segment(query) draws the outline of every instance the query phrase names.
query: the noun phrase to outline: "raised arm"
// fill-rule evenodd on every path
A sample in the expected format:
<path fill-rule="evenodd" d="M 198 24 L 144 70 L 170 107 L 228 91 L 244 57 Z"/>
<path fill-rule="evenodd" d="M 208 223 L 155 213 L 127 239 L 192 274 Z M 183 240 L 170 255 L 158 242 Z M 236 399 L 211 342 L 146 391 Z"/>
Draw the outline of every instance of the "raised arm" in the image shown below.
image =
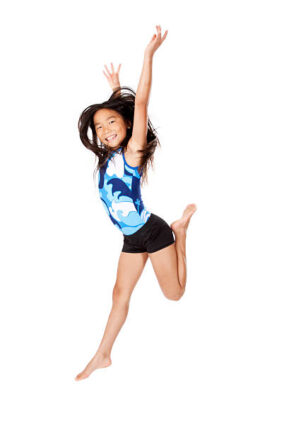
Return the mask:
<path fill-rule="evenodd" d="M 150 42 L 147 46 L 144 53 L 144 58 L 142 70 L 138 86 L 136 93 L 134 115 L 132 136 L 128 144 L 129 150 L 135 153 L 138 151 L 143 149 L 146 143 L 147 137 L 147 125 L 148 127 L 147 108 L 150 94 L 152 79 L 152 69 L 153 57 L 155 52 L 166 38 L 168 31 L 166 30 L 163 37 L 161 39 L 161 27 L 156 25 L 158 35 L 154 34 Z"/>
<path fill-rule="evenodd" d="M 163 37 L 161 38 L 161 26 L 156 26 L 157 30 L 157 34 L 154 34 L 151 40 L 147 46 L 144 52 L 144 59 L 142 71 L 139 82 L 136 94 L 136 103 L 138 104 L 143 103 L 147 105 L 149 100 L 152 78 L 152 69 L 153 57 L 155 52 L 163 42 L 167 35 L 168 31 L 166 30 Z"/>
<path fill-rule="evenodd" d="M 152 73 L 153 55 L 148 52 L 145 51 L 143 65 L 138 87 L 136 92 L 135 105 L 142 104 L 148 105 L 151 87 L 152 79 Z"/>

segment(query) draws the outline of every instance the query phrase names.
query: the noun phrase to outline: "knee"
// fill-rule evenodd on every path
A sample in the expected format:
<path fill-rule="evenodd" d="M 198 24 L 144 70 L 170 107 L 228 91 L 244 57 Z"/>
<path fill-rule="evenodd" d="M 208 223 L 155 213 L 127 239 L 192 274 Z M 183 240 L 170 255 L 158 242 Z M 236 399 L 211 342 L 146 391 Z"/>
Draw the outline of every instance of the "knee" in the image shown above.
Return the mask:
<path fill-rule="evenodd" d="M 112 297 L 113 303 L 118 304 L 128 305 L 129 303 L 130 298 L 129 297 L 125 292 L 125 291 L 121 286 L 115 285 L 113 291 Z"/>
<path fill-rule="evenodd" d="M 166 296 L 169 300 L 176 301 L 180 300 L 181 298 L 184 294 L 185 290 L 184 288 L 181 288 L 173 294 L 169 295 L 166 295 Z"/>

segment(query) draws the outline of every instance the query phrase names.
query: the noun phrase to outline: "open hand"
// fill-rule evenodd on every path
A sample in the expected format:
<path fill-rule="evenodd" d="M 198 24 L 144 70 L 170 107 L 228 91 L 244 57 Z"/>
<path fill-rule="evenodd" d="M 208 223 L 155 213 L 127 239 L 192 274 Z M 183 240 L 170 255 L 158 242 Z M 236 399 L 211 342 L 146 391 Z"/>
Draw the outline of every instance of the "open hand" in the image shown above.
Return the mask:
<path fill-rule="evenodd" d="M 158 35 L 154 34 L 151 40 L 147 46 L 145 50 L 145 54 L 153 55 L 156 50 L 158 49 L 165 39 L 167 35 L 168 31 L 167 29 L 161 39 L 161 26 L 158 25 L 156 26 L 157 30 L 157 34 Z"/>
<path fill-rule="evenodd" d="M 113 65 L 113 63 L 111 63 L 111 72 L 109 71 L 106 65 L 104 65 L 107 72 L 107 75 L 103 69 L 103 72 L 107 79 L 113 91 L 115 88 L 120 87 L 119 73 L 121 65 L 120 63 L 116 72 L 115 71 Z"/>

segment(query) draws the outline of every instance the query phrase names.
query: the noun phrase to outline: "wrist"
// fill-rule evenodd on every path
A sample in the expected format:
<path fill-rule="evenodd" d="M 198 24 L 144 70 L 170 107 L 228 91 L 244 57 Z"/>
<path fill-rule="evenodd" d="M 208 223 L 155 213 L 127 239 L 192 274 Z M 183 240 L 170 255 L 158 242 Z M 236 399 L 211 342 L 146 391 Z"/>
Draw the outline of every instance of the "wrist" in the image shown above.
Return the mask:
<path fill-rule="evenodd" d="M 153 54 L 155 53 L 150 52 L 146 50 L 145 49 L 144 56 L 144 60 L 151 61 L 152 61 L 153 58 Z"/>

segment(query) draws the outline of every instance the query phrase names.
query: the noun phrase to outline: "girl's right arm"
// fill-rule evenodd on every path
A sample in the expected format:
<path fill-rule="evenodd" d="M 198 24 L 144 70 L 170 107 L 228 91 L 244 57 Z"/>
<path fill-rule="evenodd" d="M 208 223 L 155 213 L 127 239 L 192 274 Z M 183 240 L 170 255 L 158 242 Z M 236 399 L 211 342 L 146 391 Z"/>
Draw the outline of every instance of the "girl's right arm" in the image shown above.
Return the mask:
<path fill-rule="evenodd" d="M 109 71 L 106 65 L 104 65 L 107 72 L 107 75 L 103 69 L 103 72 L 107 79 L 109 84 L 111 87 L 113 91 L 117 88 L 120 87 L 119 73 L 121 65 L 122 64 L 119 64 L 118 69 L 115 73 L 114 69 L 113 64 L 112 62 L 111 65 L 112 72 Z M 120 95 L 121 92 L 119 90 L 118 94 Z"/>

